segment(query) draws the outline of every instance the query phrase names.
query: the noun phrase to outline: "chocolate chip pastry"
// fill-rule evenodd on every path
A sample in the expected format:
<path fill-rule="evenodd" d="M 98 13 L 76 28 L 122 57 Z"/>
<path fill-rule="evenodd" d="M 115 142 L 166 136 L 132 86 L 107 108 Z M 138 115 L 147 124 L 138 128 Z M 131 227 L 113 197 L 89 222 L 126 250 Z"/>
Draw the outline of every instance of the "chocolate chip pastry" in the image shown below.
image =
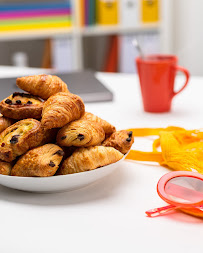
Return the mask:
<path fill-rule="evenodd" d="M 105 138 L 105 133 L 102 127 L 96 122 L 86 120 L 82 119 L 79 119 L 68 124 L 61 129 L 59 131 L 57 135 L 57 143 L 62 146 L 70 146 L 85 147 L 99 145 Z"/>
<path fill-rule="evenodd" d="M 41 118 L 43 104 L 42 100 L 35 96 L 29 94 L 23 93 L 15 92 L 0 103 L 0 112 L 5 116 L 10 118 L 19 120 L 20 119 L 32 118 L 39 119 Z"/>
<path fill-rule="evenodd" d="M 69 92 L 66 83 L 63 82 L 59 77 L 51 75 L 47 75 L 43 74 L 41 75 L 27 76 L 25 77 L 17 78 L 16 82 L 17 86 L 23 90 L 28 92 L 33 95 L 39 96 L 41 98 L 46 100 L 47 99 L 51 96 L 59 92 Z"/>
<path fill-rule="evenodd" d="M 56 172 L 63 157 L 64 153 L 62 149 L 58 146 L 54 144 L 45 144 L 45 145 L 35 148 L 29 151 L 21 157 L 19 159 L 12 169 L 11 172 L 11 176 L 32 177 L 46 177 L 53 176 Z"/>
<path fill-rule="evenodd" d="M 4 161 L 10 162 L 14 160 L 16 157 L 21 155 L 28 151 L 28 150 L 37 146 L 40 144 L 43 138 L 43 134 L 40 122 L 34 119 L 25 119 L 20 121 L 19 121 L 9 127 L 3 131 L 0 135 L 0 159 Z"/>
<path fill-rule="evenodd" d="M 104 166 L 109 164 L 114 163 L 123 158 L 123 154 L 117 150 L 111 147 L 97 146 L 93 146 L 95 147 L 81 148 L 77 149 L 71 156 L 64 161 L 61 167 L 57 172 L 57 174 L 62 175 L 75 173 L 87 171 L 96 169 L 96 168 Z"/>
<path fill-rule="evenodd" d="M 129 151 L 131 147 L 134 142 L 134 138 L 132 134 L 132 131 L 120 130 L 122 131 L 117 131 L 115 132 L 101 144 L 104 146 L 109 147 L 113 147 L 121 152 L 121 153 L 125 154 Z"/>

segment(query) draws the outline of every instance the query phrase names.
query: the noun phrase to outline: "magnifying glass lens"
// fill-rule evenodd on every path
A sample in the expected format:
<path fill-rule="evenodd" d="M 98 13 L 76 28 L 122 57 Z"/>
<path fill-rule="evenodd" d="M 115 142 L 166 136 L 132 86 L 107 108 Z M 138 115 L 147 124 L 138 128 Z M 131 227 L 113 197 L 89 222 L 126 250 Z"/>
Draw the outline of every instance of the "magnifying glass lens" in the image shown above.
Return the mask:
<path fill-rule="evenodd" d="M 165 192 L 168 196 L 168 199 L 179 203 L 188 204 L 192 204 L 197 203 L 201 201 L 203 201 L 203 180 L 192 177 L 184 176 L 180 176 L 182 177 L 177 177 L 170 180 L 166 183 L 165 188 Z"/>

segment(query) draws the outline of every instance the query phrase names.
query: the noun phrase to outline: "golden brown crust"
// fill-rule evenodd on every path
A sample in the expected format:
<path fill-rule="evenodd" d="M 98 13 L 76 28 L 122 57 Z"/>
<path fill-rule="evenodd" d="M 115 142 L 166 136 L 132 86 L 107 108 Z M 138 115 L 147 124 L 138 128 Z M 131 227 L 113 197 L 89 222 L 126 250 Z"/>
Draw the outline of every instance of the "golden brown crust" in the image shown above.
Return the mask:
<path fill-rule="evenodd" d="M 85 112 L 85 113 L 82 118 L 83 119 L 84 119 L 96 122 L 100 124 L 103 128 L 105 132 L 106 135 L 109 135 L 116 131 L 116 128 L 112 125 L 106 121 L 93 114 L 89 112 Z"/>
<path fill-rule="evenodd" d="M 56 143 L 56 138 L 58 131 L 58 129 L 56 128 L 50 129 L 46 129 L 42 128 L 43 136 L 42 142 L 41 142 L 39 146 L 41 146 L 47 143 L 54 143 L 52 144 Z"/>
<path fill-rule="evenodd" d="M 129 151 L 131 147 L 134 142 L 134 138 L 131 131 L 122 130 L 120 131 L 115 132 L 101 144 L 104 146 L 109 147 L 113 147 L 118 150 L 122 153 L 125 154 Z"/>
<path fill-rule="evenodd" d="M 10 175 L 12 167 L 11 163 L 6 162 L 2 161 L 0 161 L 0 174 L 5 175 Z"/>
<path fill-rule="evenodd" d="M 37 146 L 41 143 L 43 137 L 42 132 L 42 130 L 40 122 L 34 119 L 26 119 L 19 121 L 9 127 L 3 131 L 0 135 L 0 159 L 4 161 L 10 162 L 14 160 L 16 157 L 21 155 L 28 151 L 28 150 Z"/>
<path fill-rule="evenodd" d="M 57 135 L 57 143 L 62 146 L 70 146 L 85 147 L 99 145 L 105 138 L 105 133 L 103 129 L 99 124 L 95 122 L 82 119 L 81 119 L 74 121 L 66 125 L 61 129 L 59 131 Z"/>
<path fill-rule="evenodd" d="M 32 177 L 46 177 L 53 176 L 56 172 L 63 157 L 64 153 L 60 147 L 54 144 L 47 144 L 33 149 L 29 151 L 20 158 L 14 166 L 11 171 L 11 176 Z"/>
<path fill-rule="evenodd" d="M 19 87 L 25 91 L 26 91 L 34 95 L 36 95 L 44 99 L 47 99 L 51 96 L 59 92 L 69 92 L 67 86 L 59 77 L 55 76 L 42 74 L 43 75 L 39 75 L 29 76 L 25 77 L 17 78 L 16 82 L 18 86 Z"/>
<path fill-rule="evenodd" d="M 44 104 L 43 110 L 42 113 L 42 118 L 41 122 L 43 127 L 47 129 L 64 127 L 63 126 L 74 120 L 81 118 L 85 111 L 85 107 L 83 102 L 81 98 L 79 96 L 69 93 L 60 92 L 50 97 Z"/>
<path fill-rule="evenodd" d="M 0 106 L 0 110 L 3 115 L 10 118 L 19 120 L 22 119 L 31 118 L 40 119 L 41 117 L 43 106 L 43 102 L 37 97 L 29 94 L 16 92 L 11 95 L 2 101 L 1 100 Z"/>
<path fill-rule="evenodd" d="M 95 146 L 94 147 L 82 148 L 77 149 L 71 156 L 64 161 L 61 167 L 57 173 L 58 174 L 62 175 L 75 173 L 87 171 L 96 169 L 96 168 L 104 166 L 109 164 L 114 163 L 121 159 L 124 155 L 117 150 L 111 147 Z"/>
<path fill-rule="evenodd" d="M 6 129 L 7 127 L 11 126 L 14 122 L 14 120 L 12 119 L 7 118 L 0 114 L 0 133 Z"/>

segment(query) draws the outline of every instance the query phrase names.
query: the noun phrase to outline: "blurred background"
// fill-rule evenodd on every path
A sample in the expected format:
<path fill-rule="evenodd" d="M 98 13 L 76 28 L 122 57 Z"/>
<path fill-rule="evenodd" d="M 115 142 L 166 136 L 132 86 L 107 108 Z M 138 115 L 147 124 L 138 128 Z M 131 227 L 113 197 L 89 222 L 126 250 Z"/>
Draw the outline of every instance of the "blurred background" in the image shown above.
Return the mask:
<path fill-rule="evenodd" d="M 60 72 L 69 72 L 87 69 L 92 69 L 98 71 L 129 73 L 136 73 L 134 60 L 138 53 L 132 45 L 132 39 L 136 37 L 146 54 L 155 53 L 169 53 L 176 54 L 179 58 L 179 64 L 189 69 L 192 75 L 203 75 L 203 71 L 201 59 L 203 52 L 202 44 L 203 38 L 203 33 L 201 27 L 203 19 L 202 11 L 203 7 L 203 0 L 197 0 L 88 0 L 0 0 L 0 65 L 27 66 L 41 68 L 53 68 Z"/>

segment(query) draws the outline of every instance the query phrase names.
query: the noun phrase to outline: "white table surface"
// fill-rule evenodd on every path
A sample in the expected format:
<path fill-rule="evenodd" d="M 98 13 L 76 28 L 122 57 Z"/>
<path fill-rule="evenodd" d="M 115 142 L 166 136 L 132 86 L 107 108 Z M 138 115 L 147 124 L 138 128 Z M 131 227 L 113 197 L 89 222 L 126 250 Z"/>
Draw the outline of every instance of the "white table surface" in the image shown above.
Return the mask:
<path fill-rule="evenodd" d="M 109 176 L 87 187 L 76 191 L 53 194 L 38 194 L 16 191 L 0 186 L 0 213 L 1 217 L 0 228 L 0 252 L 4 253 L 19 252 L 24 253 L 45 252 L 49 253 L 56 252 L 67 252 L 72 253 L 76 252 L 101 253 L 99 252 L 131 253 L 150 252 L 163 253 L 175 252 L 196 253 L 202 252 L 203 220 L 178 212 L 155 218 L 149 218 L 145 216 L 145 211 L 152 208 L 161 206 L 166 204 L 158 196 L 156 192 L 156 185 L 159 178 L 170 170 L 157 165 L 149 165 L 133 162 L 124 161 L 118 169 Z M 203 78 L 192 77 L 187 89 L 175 98 L 173 102 L 173 108 L 170 113 L 156 114 L 144 113 L 142 107 L 138 79 L 136 75 L 112 74 L 97 73 L 98 78 L 115 93 L 114 102 L 86 104 L 86 110 L 96 114 L 116 125 L 119 130 L 131 127 L 163 127 L 171 125 L 181 126 L 187 128 L 202 128 L 203 109 Z M 149 139 L 136 139 L 134 147 L 143 150 L 150 150 L 151 143 Z M 6 75 L 13 73 L 10 68 Z M 18 70 L 18 75 L 24 75 L 23 69 L 21 74 Z M 2 72 L 0 67 L 0 76 Z"/>

